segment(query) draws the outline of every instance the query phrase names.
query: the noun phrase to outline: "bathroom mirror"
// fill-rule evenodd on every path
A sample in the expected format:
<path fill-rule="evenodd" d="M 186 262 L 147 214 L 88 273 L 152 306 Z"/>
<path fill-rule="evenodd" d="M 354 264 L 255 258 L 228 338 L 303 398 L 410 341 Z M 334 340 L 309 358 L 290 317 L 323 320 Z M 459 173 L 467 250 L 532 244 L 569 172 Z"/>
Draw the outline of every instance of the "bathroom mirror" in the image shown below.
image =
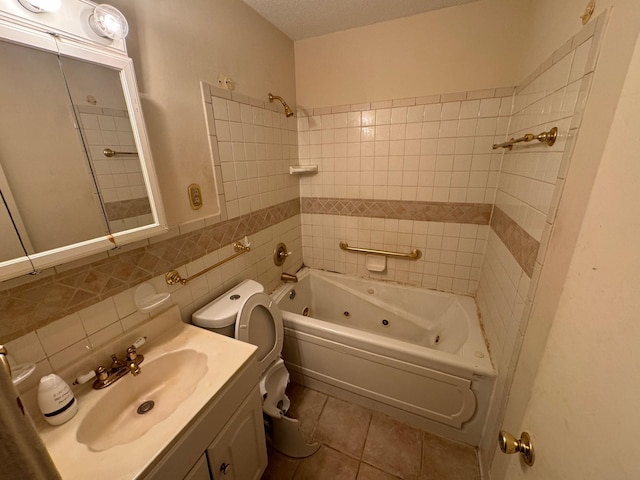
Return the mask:
<path fill-rule="evenodd" d="M 2 190 L 0 188 L 0 232 L 3 232 L 0 236 L 0 264 L 4 264 L 7 271 L 13 271 L 18 274 L 24 269 L 29 270 L 30 266 L 26 252 L 17 233 L 14 228 L 13 221 L 6 207 Z"/>
<path fill-rule="evenodd" d="M 0 189 L 2 196 L 0 223 L 4 237 L 0 246 L 0 280 L 59 264 L 151 236 L 165 231 L 165 222 L 138 97 L 132 62 L 121 49 L 92 40 L 58 30 L 52 36 L 50 27 L 25 18 L 19 21 L 0 10 L 0 125 Z M 88 19 L 93 3 L 80 1 L 72 6 L 80 11 L 80 19 Z"/>
<path fill-rule="evenodd" d="M 70 101 L 66 83 L 57 54 L 6 42 L 0 42 L 0 103 L 3 107 L 0 117 L 0 171 L 4 178 L 3 196 L 12 203 L 11 212 L 13 218 L 20 220 L 19 234 L 28 246 L 28 254 L 39 253 L 110 234 L 80 133 L 75 127 L 73 106 Z"/>

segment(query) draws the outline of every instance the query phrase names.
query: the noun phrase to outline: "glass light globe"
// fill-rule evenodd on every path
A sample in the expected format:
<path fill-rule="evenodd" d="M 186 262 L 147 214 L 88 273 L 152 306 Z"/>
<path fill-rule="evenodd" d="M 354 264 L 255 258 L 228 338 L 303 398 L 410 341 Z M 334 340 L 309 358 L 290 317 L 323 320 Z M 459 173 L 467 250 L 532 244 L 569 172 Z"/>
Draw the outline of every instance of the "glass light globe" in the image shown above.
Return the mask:
<path fill-rule="evenodd" d="M 21 5 L 28 10 L 35 13 L 50 12 L 57 11 L 61 5 L 61 0 L 17 0 Z"/>
<path fill-rule="evenodd" d="M 114 7 L 106 4 L 102 4 L 95 7 L 94 11 L 89 20 L 90 25 L 94 32 L 100 36 L 113 39 L 124 39 L 128 33 L 129 27 L 126 19 L 122 13 Z"/>

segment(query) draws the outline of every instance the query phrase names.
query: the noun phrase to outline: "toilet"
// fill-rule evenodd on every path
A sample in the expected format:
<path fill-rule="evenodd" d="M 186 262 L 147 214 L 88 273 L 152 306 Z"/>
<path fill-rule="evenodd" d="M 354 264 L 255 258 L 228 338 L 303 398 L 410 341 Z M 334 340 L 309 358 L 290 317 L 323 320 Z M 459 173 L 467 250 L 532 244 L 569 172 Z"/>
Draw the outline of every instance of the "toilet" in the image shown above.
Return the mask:
<path fill-rule="evenodd" d="M 319 443 L 307 444 L 300 433 L 298 420 L 285 417 L 291 403 L 284 390 L 289 382 L 289 374 L 281 357 L 284 333 L 282 314 L 270 296 L 264 293 L 264 287 L 254 280 L 248 279 L 214 300 L 194 313 L 192 317 L 193 324 L 220 334 L 258 346 L 257 356 L 260 379 L 259 386 L 263 401 L 263 409 L 268 440 L 272 447 L 289 457 L 304 458 L 318 451 Z"/>

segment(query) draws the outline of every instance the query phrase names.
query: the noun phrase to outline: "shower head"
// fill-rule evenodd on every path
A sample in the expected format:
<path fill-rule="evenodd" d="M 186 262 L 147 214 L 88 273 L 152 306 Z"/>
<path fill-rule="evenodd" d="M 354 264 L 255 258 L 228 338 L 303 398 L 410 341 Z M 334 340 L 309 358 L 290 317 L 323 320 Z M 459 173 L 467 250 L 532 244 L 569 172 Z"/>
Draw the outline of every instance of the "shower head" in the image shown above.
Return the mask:
<path fill-rule="evenodd" d="M 290 117 L 294 115 L 293 111 L 283 99 L 282 97 L 270 93 L 268 94 L 269 102 L 273 103 L 274 98 L 275 99 L 279 100 L 282 104 L 283 105 L 286 117 Z"/>

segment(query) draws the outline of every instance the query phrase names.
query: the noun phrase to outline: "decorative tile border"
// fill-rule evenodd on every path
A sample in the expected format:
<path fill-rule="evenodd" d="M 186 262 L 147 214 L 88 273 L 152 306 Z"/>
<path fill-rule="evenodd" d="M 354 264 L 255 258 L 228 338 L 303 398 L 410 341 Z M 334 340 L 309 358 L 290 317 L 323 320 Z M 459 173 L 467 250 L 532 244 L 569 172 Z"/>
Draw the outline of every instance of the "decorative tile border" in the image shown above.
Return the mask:
<path fill-rule="evenodd" d="M 123 201 L 109 202 L 104 204 L 107 217 L 109 221 L 119 220 L 131 217 L 134 217 L 151 213 L 151 208 L 147 197 L 137 198 Z"/>
<path fill-rule="evenodd" d="M 488 225 L 491 213 L 492 204 L 432 202 L 408 201 L 351 199 L 332 198 L 302 197 L 301 202 L 301 213 L 308 213 L 355 216 L 437 222 Z"/>
<path fill-rule="evenodd" d="M 240 94 L 234 91 L 227 90 L 205 82 L 202 82 L 203 94 L 205 95 L 218 97 L 244 104 L 261 108 L 278 113 L 283 113 L 282 107 L 279 103 L 271 102 Z M 205 100 L 208 104 L 211 100 Z"/>
<path fill-rule="evenodd" d="M 75 110 L 79 113 L 84 113 L 100 115 L 108 115 L 116 117 L 130 118 L 127 110 L 110 108 L 96 106 L 92 105 L 80 104 L 73 104 Z"/>
<path fill-rule="evenodd" d="M 0 292 L 0 341 L 6 342 L 126 290 L 144 281 L 193 261 L 246 235 L 251 235 L 301 213 L 298 199 L 289 201 L 229 220 L 110 257 L 90 264 L 66 271 Z"/>
<path fill-rule="evenodd" d="M 507 87 L 505 88 L 487 89 L 471 91 L 457 92 L 418 97 L 412 97 L 391 100 L 370 102 L 355 104 L 305 109 L 299 105 L 296 114 L 297 117 L 364 111 L 374 109 L 389 108 L 403 106 L 426 105 L 430 104 L 471 100 L 477 100 L 495 98 L 509 97 L 513 95 L 516 87 Z"/>
<path fill-rule="evenodd" d="M 491 227 L 502 241 L 528 276 L 532 277 L 536 259 L 540 243 L 532 237 L 520 226 L 498 207 L 494 205 L 493 214 L 491 220 Z"/>

